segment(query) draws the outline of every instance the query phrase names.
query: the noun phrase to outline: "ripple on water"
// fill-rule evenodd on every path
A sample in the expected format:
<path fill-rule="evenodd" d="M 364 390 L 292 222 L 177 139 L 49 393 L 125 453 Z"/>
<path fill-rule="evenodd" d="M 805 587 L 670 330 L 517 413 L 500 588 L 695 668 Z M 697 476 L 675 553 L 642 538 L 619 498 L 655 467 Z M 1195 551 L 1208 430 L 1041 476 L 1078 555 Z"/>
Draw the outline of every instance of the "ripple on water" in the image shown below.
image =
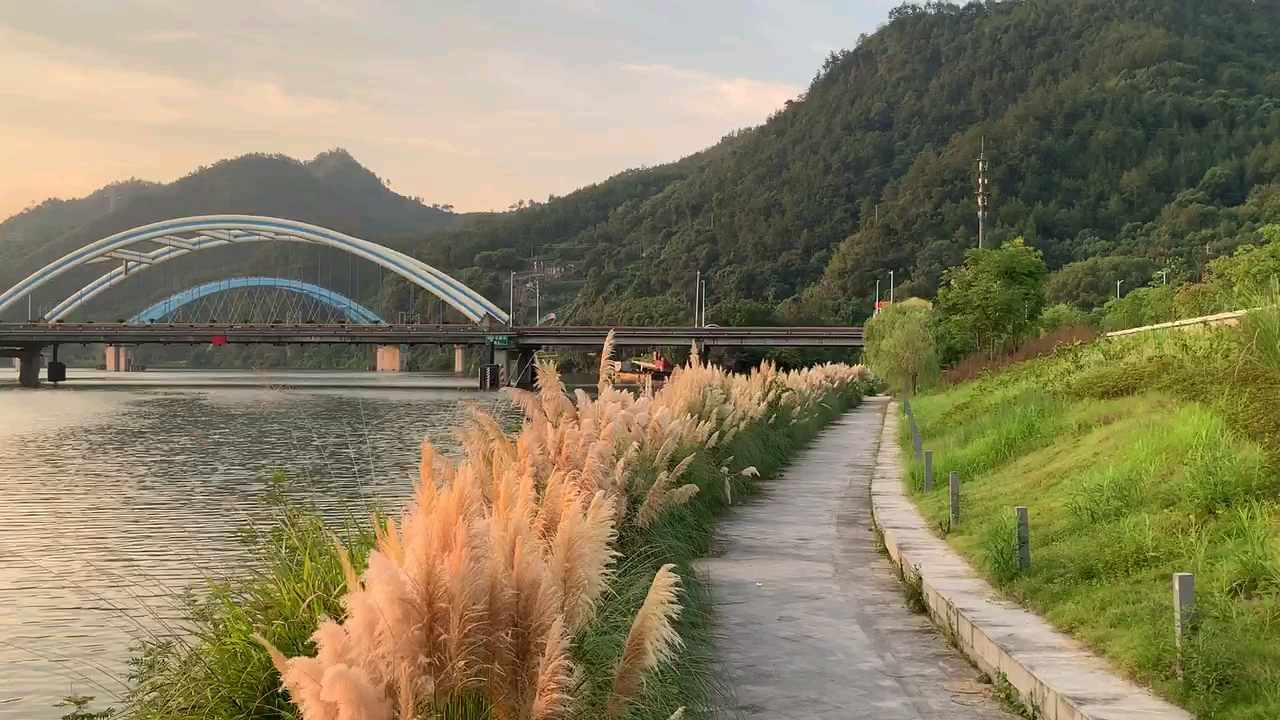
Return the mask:
<path fill-rule="evenodd" d="M 246 558 L 235 535 L 247 522 L 268 517 L 260 501 L 267 469 L 307 470 L 313 479 L 301 494 L 331 516 L 372 496 L 396 506 L 410 491 L 423 436 L 446 452 L 458 452 L 451 428 L 465 420 L 467 402 L 476 402 L 498 415 L 515 417 L 503 397 L 446 390 L 355 389 L 351 390 L 231 388 L 182 391 L 124 388 L 0 393 L 0 720 L 58 718 L 62 713 L 51 705 L 70 691 L 111 699 L 121 694 L 130 641 L 144 634 L 158 633 L 177 619 L 171 600 L 178 591 L 232 571 Z"/>

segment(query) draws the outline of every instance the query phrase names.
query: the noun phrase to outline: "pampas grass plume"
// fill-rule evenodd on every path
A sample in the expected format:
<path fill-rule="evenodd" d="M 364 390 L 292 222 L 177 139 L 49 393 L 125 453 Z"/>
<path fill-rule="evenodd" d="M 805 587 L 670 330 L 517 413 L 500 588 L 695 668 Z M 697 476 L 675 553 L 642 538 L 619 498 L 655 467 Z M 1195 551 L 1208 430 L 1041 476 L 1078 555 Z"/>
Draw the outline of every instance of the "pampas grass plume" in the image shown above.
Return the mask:
<path fill-rule="evenodd" d="M 640 610 L 636 616 L 624 645 L 623 653 L 616 668 L 608 714 L 610 718 L 622 717 L 628 703 L 640 689 L 645 674 L 670 657 L 674 650 L 682 644 L 672 624 L 682 610 L 677 600 L 679 577 L 673 571 L 674 565 L 666 564 L 657 572 Z"/>

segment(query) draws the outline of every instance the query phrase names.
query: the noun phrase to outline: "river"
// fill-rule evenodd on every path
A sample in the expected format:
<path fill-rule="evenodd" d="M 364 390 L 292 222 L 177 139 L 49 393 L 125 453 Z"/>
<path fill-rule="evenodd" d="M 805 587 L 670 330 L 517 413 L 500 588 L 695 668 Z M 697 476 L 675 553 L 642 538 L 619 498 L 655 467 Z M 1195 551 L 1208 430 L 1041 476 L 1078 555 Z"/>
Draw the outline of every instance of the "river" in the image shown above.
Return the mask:
<path fill-rule="evenodd" d="M 469 391 L 452 378 L 364 373 L 147 372 L 111 376 L 72 370 L 74 381 L 56 389 L 15 389 L 7 374 L 0 376 L 0 720 L 42 720 L 63 715 L 52 703 L 73 692 L 117 702 L 124 688 L 130 642 L 141 634 L 158 632 L 174 614 L 174 593 L 235 570 L 246 558 L 235 536 L 248 523 L 270 517 L 260 500 L 271 468 L 306 470 L 315 480 L 295 492 L 331 513 L 362 506 L 374 496 L 397 508 L 411 488 L 422 438 L 429 437 L 444 451 L 458 451 L 451 429 L 466 418 L 466 404 L 473 401 L 508 422 L 516 418 L 503 396 Z"/>

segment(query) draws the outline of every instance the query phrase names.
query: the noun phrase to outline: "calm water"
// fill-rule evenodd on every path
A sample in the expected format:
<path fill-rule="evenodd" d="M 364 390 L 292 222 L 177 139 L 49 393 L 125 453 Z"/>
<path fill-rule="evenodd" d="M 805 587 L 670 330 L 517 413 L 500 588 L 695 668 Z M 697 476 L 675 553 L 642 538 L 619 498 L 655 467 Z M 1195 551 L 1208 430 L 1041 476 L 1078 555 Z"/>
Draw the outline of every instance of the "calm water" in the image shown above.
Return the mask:
<path fill-rule="evenodd" d="M 72 370 L 78 380 L 59 389 L 14 390 L 7 372 L 0 375 L 0 720 L 59 718 L 51 703 L 73 691 L 113 700 L 121 691 L 130 640 L 155 630 L 173 613 L 173 593 L 234 570 L 245 558 L 235 539 L 237 529 L 268 516 L 259 500 L 265 471 L 277 467 L 311 470 L 317 480 L 299 492 L 333 513 L 376 495 L 397 507 L 412 486 L 420 441 L 427 435 L 443 449 L 457 451 L 450 429 L 465 417 L 467 402 L 476 402 L 498 415 L 514 417 L 502 396 L 449 389 L 450 379 L 352 373 L 141 373 L 108 377 Z"/>

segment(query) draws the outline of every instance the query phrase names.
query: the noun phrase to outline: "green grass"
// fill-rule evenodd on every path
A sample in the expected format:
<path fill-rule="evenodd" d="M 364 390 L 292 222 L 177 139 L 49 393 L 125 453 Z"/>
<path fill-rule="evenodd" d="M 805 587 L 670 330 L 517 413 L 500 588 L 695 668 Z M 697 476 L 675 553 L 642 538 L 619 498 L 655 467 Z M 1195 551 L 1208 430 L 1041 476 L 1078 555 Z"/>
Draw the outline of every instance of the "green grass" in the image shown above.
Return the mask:
<path fill-rule="evenodd" d="M 928 520 L 1001 590 L 1108 657 L 1122 671 L 1204 718 L 1280 718 L 1280 478 L 1275 470 L 1280 441 L 1280 375 L 1263 354 L 1250 350 L 1244 331 L 1221 331 L 1108 341 L 1062 351 L 962 385 L 913 398 L 913 408 L 926 448 L 934 452 L 935 491 L 924 495 L 921 466 L 911 461 L 905 422 L 901 444 L 910 464 L 907 487 Z M 1185 652 L 1181 679 L 1174 641 L 1171 574 L 1190 571 L 1196 575 L 1198 624 Z M 1018 571 L 1013 506 L 1029 506 L 1032 568 Z M 945 474 L 953 469 L 961 474 L 961 523 L 949 528 Z"/>
<path fill-rule="evenodd" d="M 308 640 L 322 615 L 342 618 L 343 574 L 329 534 L 336 531 L 350 550 L 358 569 L 374 543 L 363 508 L 344 527 L 330 528 L 310 510 L 289 504 L 285 477 L 266 499 L 276 510 L 276 523 L 245 534 L 256 561 L 237 576 L 211 583 L 205 591 L 184 599 L 185 633 L 173 639 L 145 641 L 138 647 L 132 664 L 135 689 L 127 704 L 127 716 L 151 720 L 251 720 L 294 717 L 294 710 L 279 685 L 267 654 L 250 637 L 258 629 L 288 656 L 313 653 Z M 574 660 L 580 671 L 572 693 L 581 718 L 604 717 L 614 671 L 629 629 L 659 566 L 675 562 L 681 579 L 683 609 L 676 625 L 684 645 L 674 661 L 652 674 L 626 717 L 637 720 L 666 720 L 677 707 L 686 707 L 686 718 L 705 718 L 723 701 L 711 670 L 711 598 L 692 570 L 691 562 L 708 554 L 715 520 L 726 509 L 724 465 L 729 465 L 734 501 L 754 493 L 829 422 L 861 398 L 858 391 L 826 397 L 818 415 L 792 425 L 790 412 L 780 409 L 775 427 L 754 426 L 736 435 L 728 446 L 699 451 L 682 480 L 699 484 L 701 491 L 689 502 L 668 512 L 648 530 L 627 522 L 620 529 L 615 579 L 600 600 L 596 618 L 575 637 Z M 750 465 L 758 468 L 760 478 L 744 478 L 735 472 Z"/>

